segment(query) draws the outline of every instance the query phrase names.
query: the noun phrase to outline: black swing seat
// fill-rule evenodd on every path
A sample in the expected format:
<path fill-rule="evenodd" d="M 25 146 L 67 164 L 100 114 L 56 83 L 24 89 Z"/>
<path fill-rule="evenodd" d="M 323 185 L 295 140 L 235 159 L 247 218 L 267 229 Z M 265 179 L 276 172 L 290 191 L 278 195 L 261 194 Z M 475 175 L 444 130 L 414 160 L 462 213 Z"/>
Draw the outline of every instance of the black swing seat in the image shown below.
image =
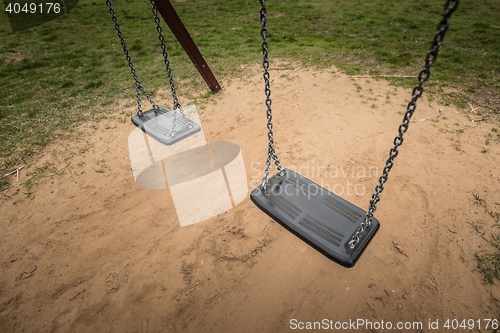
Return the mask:
<path fill-rule="evenodd" d="M 297 173 L 288 169 L 284 169 L 284 176 L 280 176 L 279 172 L 270 178 L 266 189 L 262 190 L 260 186 L 253 190 L 250 196 L 252 201 L 263 211 L 290 231 L 329 258 L 346 267 L 352 267 L 356 262 L 380 226 L 378 221 L 373 217 L 370 227 L 365 229 L 360 235 L 360 240 L 354 249 L 350 249 L 348 243 L 366 215 L 365 211 Z"/>
<path fill-rule="evenodd" d="M 132 117 L 132 122 L 138 127 L 142 129 L 145 133 L 161 143 L 167 145 L 172 145 L 198 132 L 200 132 L 201 128 L 197 123 L 185 119 L 179 112 L 174 116 L 174 111 L 165 107 L 160 106 L 158 111 L 153 109 L 143 112 L 142 116 L 136 115 Z M 173 121 L 175 121 L 175 135 L 170 135 L 171 133 Z M 189 122 L 191 122 L 192 127 L 188 127 Z"/>

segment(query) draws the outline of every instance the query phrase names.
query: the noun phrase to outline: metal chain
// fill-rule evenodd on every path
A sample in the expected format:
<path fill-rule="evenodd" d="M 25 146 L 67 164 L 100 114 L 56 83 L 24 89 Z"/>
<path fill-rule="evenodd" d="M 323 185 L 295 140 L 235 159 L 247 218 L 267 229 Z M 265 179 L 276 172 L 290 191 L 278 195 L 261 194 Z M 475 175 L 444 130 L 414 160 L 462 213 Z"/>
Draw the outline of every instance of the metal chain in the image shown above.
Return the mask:
<path fill-rule="evenodd" d="M 347 245 L 353 250 L 360 241 L 360 234 L 366 229 L 370 227 L 374 212 L 376 211 L 376 206 L 380 199 L 380 195 L 384 189 L 384 184 L 387 182 L 389 173 L 394 164 L 394 161 L 398 154 L 398 148 L 403 144 L 403 136 L 407 130 L 412 116 L 416 109 L 417 100 L 422 96 L 424 90 L 423 85 L 429 78 L 431 73 L 430 69 L 436 60 L 438 55 L 439 49 L 450 24 L 451 15 L 456 9 L 460 0 L 447 0 L 444 9 L 443 19 L 439 22 L 432 45 L 425 58 L 425 67 L 419 73 L 418 77 L 419 83 L 413 88 L 411 101 L 407 104 L 407 109 L 404 115 L 403 120 L 398 129 L 398 134 L 394 140 L 394 147 L 390 149 L 388 158 L 382 174 L 379 179 L 379 184 L 376 186 L 375 191 L 371 198 L 368 211 L 363 221 Z"/>
<path fill-rule="evenodd" d="M 155 110 L 159 109 L 158 105 L 154 102 L 150 96 L 141 84 L 137 76 L 130 56 L 127 48 L 125 42 L 123 35 L 119 26 L 117 22 L 117 19 L 110 0 L 106 0 L 107 5 L 110 13 L 112 17 L 113 22 L 119 38 L 127 61 L 136 86 L 136 93 L 138 108 L 137 115 L 142 117 L 143 113 L 141 104 L 141 100 L 140 93 L 142 92 L 151 104 Z"/>
<path fill-rule="evenodd" d="M 267 43 L 268 32 L 266 24 L 267 22 L 267 12 L 265 4 L 265 0 L 260 0 L 260 5 L 261 35 L 262 39 L 263 69 L 264 71 L 263 76 L 265 84 L 265 89 L 267 113 L 268 143 L 268 151 L 264 173 L 261 186 L 261 190 L 265 190 L 267 186 L 271 162 L 271 158 L 273 159 L 278 170 L 281 176 L 284 175 L 284 170 L 281 165 L 275 150 L 273 134 L 272 113 L 271 105 L 272 103 L 270 96 L 271 96 L 269 67 L 268 52 L 268 41 Z"/>
<path fill-rule="evenodd" d="M 154 17 L 155 22 L 157 26 L 156 27 L 158 34 L 158 39 L 159 39 L 163 55 L 165 65 L 169 80 L 173 101 L 173 110 L 174 110 L 172 126 L 170 134 L 171 136 L 175 136 L 176 121 L 177 111 L 178 109 L 181 114 L 187 121 L 187 127 L 192 129 L 193 124 L 185 114 L 177 97 L 176 92 L 175 86 L 169 60 L 162 28 L 160 23 L 160 19 L 158 15 L 158 9 L 155 3 L 155 0 L 149 0 L 152 6 L 152 10 Z"/>

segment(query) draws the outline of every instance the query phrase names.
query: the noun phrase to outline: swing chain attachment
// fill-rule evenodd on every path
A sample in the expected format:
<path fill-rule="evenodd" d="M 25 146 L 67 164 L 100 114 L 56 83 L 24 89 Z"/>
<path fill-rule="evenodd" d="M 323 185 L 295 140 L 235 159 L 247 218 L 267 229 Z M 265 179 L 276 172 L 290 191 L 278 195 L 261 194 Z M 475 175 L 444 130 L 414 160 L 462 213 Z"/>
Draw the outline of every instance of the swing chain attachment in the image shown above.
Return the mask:
<path fill-rule="evenodd" d="M 261 190 L 265 190 L 267 186 L 271 162 L 271 159 L 273 159 L 281 177 L 284 176 L 284 170 L 275 151 L 274 139 L 273 134 L 272 114 L 271 103 L 272 105 L 271 96 L 269 67 L 268 52 L 268 41 L 267 43 L 268 32 L 266 24 L 267 22 L 267 12 L 265 4 L 265 0 L 260 0 L 261 8 L 260 6 L 261 34 L 262 39 L 263 69 L 263 76 L 265 84 L 266 105 L 267 109 L 266 114 L 267 114 L 268 142 L 268 151 L 264 173 L 261 186 Z"/>
<path fill-rule="evenodd" d="M 162 28 L 160 23 L 160 19 L 158 15 L 158 9 L 155 3 L 155 0 L 150 0 L 151 5 L 154 18 L 156 25 L 156 29 L 158 33 L 158 39 L 159 39 L 163 55 L 165 65 L 169 80 L 173 101 L 173 116 L 172 127 L 170 132 L 170 136 L 175 136 L 176 132 L 175 130 L 176 126 L 176 121 L 177 111 L 179 111 L 183 117 L 187 122 L 187 127 L 192 129 L 193 124 L 185 114 L 183 110 L 176 94 L 175 86 L 169 60 Z"/>
<path fill-rule="evenodd" d="M 449 27 L 451 16 L 458 6 L 460 0 L 447 0 L 444 9 L 443 19 L 439 22 L 432 45 L 425 58 L 425 67 L 419 73 L 418 77 L 419 83 L 413 88 L 411 101 L 408 104 L 403 118 L 403 122 L 399 125 L 398 134 L 394 140 L 394 147 L 390 149 L 388 158 L 382 174 L 379 179 L 379 184 L 376 186 L 375 191 L 371 198 L 368 211 L 364 219 L 352 237 L 348 244 L 352 251 L 360 241 L 360 234 L 366 229 L 370 227 L 374 212 L 376 211 L 376 206 L 380 199 L 380 195 L 384 189 L 384 185 L 388 179 L 388 175 L 394 164 L 394 161 L 398 154 L 398 148 L 403 144 L 403 136 L 407 130 L 412 116 L 416 109 L 417 100 L 422 96 L 424 90 L 423 85 L 429 78 L 431 73 L 430 69 L 436 60 L 445 35 Z"/>
<path fill-rule="evenodd" d="M 120 28 L 114 11 L 110 0 L 106 0 L 107 5 L 110 13 L 112 17 L 113 22 L 119 38 L 127 61 L 136 86 L 136 94 L 138 106 L 137 111 L 137 115 L 141 117 L 143 114 L 141 103 L 141 99 L 140 94 L 142 92 L 153 107 L 155 111 L 159 111 L 159 107 L 152 99 L 140 82 L 135 71 L 132 61 L 127 48 L 125 42 L 123 35 Z"/>

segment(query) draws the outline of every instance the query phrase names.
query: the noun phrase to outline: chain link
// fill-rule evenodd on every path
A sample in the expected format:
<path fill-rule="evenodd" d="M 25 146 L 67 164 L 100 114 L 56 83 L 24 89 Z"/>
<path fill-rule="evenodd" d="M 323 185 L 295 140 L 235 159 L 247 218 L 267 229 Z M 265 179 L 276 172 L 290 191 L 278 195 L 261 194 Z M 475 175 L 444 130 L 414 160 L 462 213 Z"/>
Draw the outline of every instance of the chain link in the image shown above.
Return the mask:
<path fill-rule="evenodd" d="M 267 108 L 266 115 L 267 113 L 268 142 L 268 150 L 265 169 L 264 172 L 264 176 L 262 180 L 261 189 L 265 190 L 268 182 L 271 160 L 274 160 L 276 166 L 281 176 L 285 174 L 275 150 L 273 134 L 272 114 L 271 103 L 272 105 L 271 96 L 269 67 L 268 52 L 268 44 L 267 39 L 268 35 L 267 24 L 267 12 L 265 4 L 265 0 L 260 0 L 260 5 L 261 35 L 262 39 L 263 69 L 264 71 L 263 76 L 265 84 L 265 91 L 266 99 L 265 103 Z"/>
<path fill-rule="evenodd" d="M 117 19 L 110 0 L 106 0 L 107 5 L 110 13 L 112 17 L 113 22 L 119 38 L 127 61 L 130 68 L 130 71 L 133 77 L 135 83 L 136 91 L 137 102 L 138 106 L 137 113 L 138 116 L 142 116 L 143 114 L 141 103 L 141 98 L 140 93 L 142 92 L 146 98 L 151 104 L 155 110 L 159 110 L 158 106 L 152 99 L 141 84 L 138 78 L 136 73 L 130 56 L 127 48 L 125 42 L 124 38 L 118 23 L 117 24 Z"/>
<path fill-rule="evenodd" d="M 169 60 L 162 28 L 160 23 L 160 19 L 158 15 L 158 9 L 155 3 L 155 0 L 150 0 L 151 5 L 154 18 L 156 25 L 156 29 L 158 33 L 158 38 L 160 42 L 161 47 L 165 65 L 168 77 L 172 95 L 173 103 L 173 118 L 172 127 L 170 132 L 170 136 L 175 136 L 176 121 L 177 111 L 179 111 L 183 117 L 187 122 L 187 127 L 192 129 L 193 124 L 185 114 L 177 97 L 176 92 L 175 86 Z"/>
<path fill-rule="evenodd" d="M 419 73 L 418 77 L 419 83 L 413 88 L 411 101 L 407 104 L 407 109 L 404 115 L 403 120 L 398 129 L 398 134 L 394 140 L 394 147 L 390 149 L 388 158 L 382 174 L 379 179 L 379 184 L 376 186 L 375 191 L 371 198 L 368 211 L 364 219 L 347 245 L 353 250 L 360 241 L 360 235 L 363 231 L 371 226 L 371 223 L 377 204 L 380 200 L 380 195 L 384 189 L 384 184 L 387 182 L 389 173 L 394 164 L 394 161 L 398 154 L 398 148 L 403 144 L 403 136 L 408 129 L 409 123 L 417 105 L 417 101 L 422 95 L 424 90 L 423 85 L 429 78 L 431 73 L 430 69 L 436 60 L 438 55 L 439 49 L 443 41 L 446 32 L 450 24 L 451 15 L 456 9 L 460 0 L 447 0 L 442 20 L 439 22 L 432 45 L 425 58 L 425 67 Z"/>

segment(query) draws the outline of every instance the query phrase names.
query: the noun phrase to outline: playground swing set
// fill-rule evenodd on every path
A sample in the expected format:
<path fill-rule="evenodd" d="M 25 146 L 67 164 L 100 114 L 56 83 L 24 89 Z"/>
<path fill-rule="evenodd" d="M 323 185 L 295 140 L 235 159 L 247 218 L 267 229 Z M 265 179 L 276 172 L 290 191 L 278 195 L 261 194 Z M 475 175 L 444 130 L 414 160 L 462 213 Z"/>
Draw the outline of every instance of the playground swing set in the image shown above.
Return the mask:
<path fill-rule="evenodd" d="M 460 0 L 446 0 L 443 16 L 439 23 L 430 48 L 425 57 L 425 63 L 418 76 L 418 84 L 412 89 L 412 96 L 398 130 L 381 176 L 369 203 L 369 209 L 365 211 L 297 173 L 281 166 L 275 148 L 273 133 L 268 47 L 267 11 L 265 0 L 259 0 L 263 62 L 262 60 L 268 135 L 268 143 L 267 156 L 262 183 L 250 193 L 250 197 L 253 203 L 265 213 L 314 248 L 332 260 L 346 267 L 353 267 L 381 225 L 374 215 L 382 192 L 403 141 L 403 137 L 406 132 L 417 105 L 417 101 L 423 94 L 425 82 L 429 80 L 431 67 L 437 59 L 439 50 L 450 24 L 451 17 L 457 8 Z M 155 104 L 138 79 L 120 29 L 110 0 L 106 1 L 132 74 L 135 83 L 138 108 L 137 113 L 131 121 L 148 135 L 166 145 L 171 145 L 200 131 L 200 126 L 187 118 L 177 98 L 159 17 L 159 11 L 213 92 L 217 92 L 221 88 L 168 0 L 150 0 L 173 97 L 173 110 Z M 144 113 L 141 108 L 140 93 L 142 92 L 154 108 Z M 272 161 L 277 166 L 277 173 L 269 176 Z"/>

